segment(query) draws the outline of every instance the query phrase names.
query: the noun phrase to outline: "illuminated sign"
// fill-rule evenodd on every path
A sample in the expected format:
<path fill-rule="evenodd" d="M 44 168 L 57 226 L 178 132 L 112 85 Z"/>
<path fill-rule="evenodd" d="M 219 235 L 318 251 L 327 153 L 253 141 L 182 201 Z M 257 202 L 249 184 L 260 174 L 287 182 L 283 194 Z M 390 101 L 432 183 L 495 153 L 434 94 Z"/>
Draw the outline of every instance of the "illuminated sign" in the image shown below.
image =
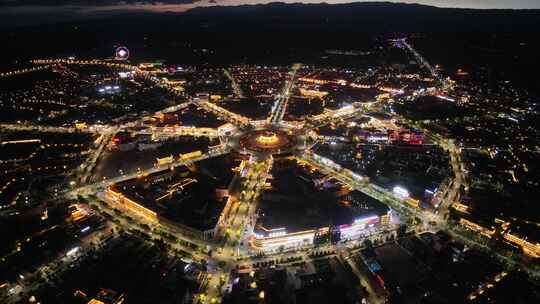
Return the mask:
<path fill-rule="evenodd" d="M 75 247 L 71 249 L 65 254 L 68 256 L 74 255 L 80 248 L 81 247 Z"/>
<path fill-rule="evenodd" d="M 371 216 L 355 219 L 353 223 L 354 225 L 363 224 L 367 224 L 371 223 L 375 221 L 378 221 L 379 217 L 375 215 L 376 216 Z"/>
<path fill-rule="evenodd" d="M 287 234 L 286 229 L 287 228 L 277 228 L 270 230 L 270 231 L 268 235 L 270 237 L 274 237 L 283 236 Z"/>
<path fill-rule="evenodd" d="M 410 195 L 408 190 L 400 186 L 395 186 L 393 189 L 393 193 L 397 198 L 404 199 L 408 198 L 409 196 Z"/>

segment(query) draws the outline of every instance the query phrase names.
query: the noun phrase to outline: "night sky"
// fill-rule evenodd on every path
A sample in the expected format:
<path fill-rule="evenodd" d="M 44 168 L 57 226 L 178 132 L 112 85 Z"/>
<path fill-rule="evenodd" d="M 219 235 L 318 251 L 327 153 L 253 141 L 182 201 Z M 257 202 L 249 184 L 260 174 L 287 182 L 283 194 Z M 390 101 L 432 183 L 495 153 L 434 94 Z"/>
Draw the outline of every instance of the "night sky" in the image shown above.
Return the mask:
<path fill-rule="evenodd" d="M 384 2 L 411 3 L 416 3 L 436 6 L 445 7 L 475 8 L 483 9 L 500 8 L 526 9 L 535 8 L 540 9 L 540 0 L 387 0 Z M 325 2 L 330 3 L 339 3 L 362 2 L 373 2 L 373 0 L 369 1 L 342 1 L 338 0 L 332 1 L 319 1 L 315 0 L 309 1 L 302 1 L 279 1 L 282 2 L 292 2 L 315 3 Z M 220 1 L 218 0 L 218 3 L 256 3 L 273 2 L 271 1 L 245 0 L 230 0 Z"/>
<path fill-rule="evenodd" d="M 109 0 L 100 0 L 96 1 L 86 0 L 79 0 L 71 1 L 67 0 L 53 1 L 56 5 L 51 5 L 51 1 L 47 0 L 0 0 L 0 5 L 11 6 L 17 6 L 21 10 L 29 8 L 45 10 L 48 8 L 65 9 L 70 8 L 74 10 L 78 9 L 82 6 L 86 8 L 86 11 L 91 11 L 97 8 L 102 9 L 111 9 L 109 5 L 114 6 L 118 9 L 170 10 L 180 11 L 193 6 L 222 5 L 256 4 L 272 2 L 284 2 L 291 3 L 295 2 L 310 3 L 319 3 L 324 2 L 329 3 L 374 2 L 373 0 L 361 0 L 357 1 L 345 0 L 329 0 L 325 1 L 317 0 L 217 0 L 213 1 L 207 0 L 164 0 L 160 1 L 142 0 L 135 1 Z M 444 7 L 474 8 L 481 9 L 506 8 L 517 9 L 540 9 L 540 0 L 380 0 L 386 2 L 409 3 L 416 3 Z M 148 3 L 146 4 L 132 4 L 129 2 L 140 3 Z M 100 5 L 87 4 L 89 3 L 100 3 Z M 182 3 L 194 2 L 194 4 L 182 4 Z M 152 4 L 152 2 L 157 3 L 165 3 L 163 4 Z"/>

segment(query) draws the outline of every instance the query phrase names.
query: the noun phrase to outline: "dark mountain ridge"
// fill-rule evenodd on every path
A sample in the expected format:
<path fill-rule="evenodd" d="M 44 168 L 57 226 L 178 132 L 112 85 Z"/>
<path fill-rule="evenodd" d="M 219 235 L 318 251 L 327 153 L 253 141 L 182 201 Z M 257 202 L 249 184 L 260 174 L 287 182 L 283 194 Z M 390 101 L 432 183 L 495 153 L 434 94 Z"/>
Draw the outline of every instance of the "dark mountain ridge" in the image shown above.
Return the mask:
<path fill-rule="evenodd" d="M 200 7 L 181 13 L 117 12 L 113 15 L 90 19 L 33 26 L 4 28 L 0 37 L 5 58 L 21 58 L 46 56 L 71 53 L 81 56 L 101 56 L 111 53 L 112 46 L 117 43 L 128 45 L 135 55 L 147 58 L 152 56 L 170 58 L 177 53 L 179 57 L 193 55 L 192 50 L 197 48 L 226 49 L 233 55 L 244 56 L 258 51 L 263 55 L 273 50 L 297 49 L 299 54 L 304 50 L 327 49 L 361 49 L 363 39 L 378 33 L 390 38 L 412 33 L 448 36 L 459 39 L 466 36 L 487 37 L 494 34 L 515 37 L 534 37 L 540 30 L 540 10 L 488 10 L 441 8 L 426 5 L 379 2 L 363 2 L 346 4 L 293 4 L 275 3 L 255 5 Z"/>

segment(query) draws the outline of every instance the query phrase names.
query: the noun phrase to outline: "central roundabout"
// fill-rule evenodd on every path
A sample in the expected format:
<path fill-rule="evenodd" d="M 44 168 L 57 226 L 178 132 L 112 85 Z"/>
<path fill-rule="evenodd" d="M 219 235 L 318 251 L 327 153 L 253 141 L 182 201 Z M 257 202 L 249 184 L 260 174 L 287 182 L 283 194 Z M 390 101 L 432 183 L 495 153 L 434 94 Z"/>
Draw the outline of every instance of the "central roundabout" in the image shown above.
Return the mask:
<path fill-rule="evenodd" d="M 312 142 L 302 129 L 295 128 L 281 124 L 261 124 L 257 126 L 253 125 L 246 128 L 237 129 L 228 141 L 228 145 L 234 150 L 242 154 L 249 154 L 259 159 L 263 159 L 273 155 L 288 154 L 303 150 L 307 147 L 308 143 Z"/>
<path fill-rule="evenodd" d="M 264 131 L 261 135 L 257 136 L 255 140 L 258 144 L 265 146 L 271 147 L 274 146 L 280 142 L 280 138 L 278 137 L 276 132 L 272 131 Z"/>
<path fill-rule="evenodd" d="M 278 128 L 266 128 L 244 132 L 239 139 L 240 149 L 252 152 L 275 154 L 279 154 L 290 151 L 296 144 L 298 138 L 292 131 Z"/>

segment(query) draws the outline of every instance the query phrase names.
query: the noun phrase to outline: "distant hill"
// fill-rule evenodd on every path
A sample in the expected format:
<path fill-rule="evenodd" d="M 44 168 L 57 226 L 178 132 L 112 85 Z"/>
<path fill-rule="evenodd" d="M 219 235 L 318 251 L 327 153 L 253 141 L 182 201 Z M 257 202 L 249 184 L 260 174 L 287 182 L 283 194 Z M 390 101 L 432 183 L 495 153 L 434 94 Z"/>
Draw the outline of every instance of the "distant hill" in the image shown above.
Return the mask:
<path fill-rule="evenodd" d="M 74 19 L 71 13 L 59 9 L 63 22 L 54 22 L 54 17 L 17 14 L 0 16 L 0 26 L 2 33 L 0 40 L 5 58 L 44 56 L 48 54 L 73 53 L 96 56 L 108 54 L 115 43 L 127 44 L 133 51 L 134 56 L 162 56 L 167 58 L 193 56 L 198 57 L 189 49 L 198 48 L 228 49 L 230 53 L 240 57 L 258 52 L 263 60 L 270 50 L 298 49 L 304 56 L 308 50 L 323 49 L 362 49 L 364 40 L 373 34 L 383 34 L 387 37 L 400 36 L 406 33 L 422 33 L 434 35 L 451 35 L 459 39 L 464 35 L 505 34 L 513 36 L 524 35 L 535 37 L 540 30 L 540 10 L 485 10 L 441 8 L 415 4 L 402 4 L 378 2 L 362 2 L 346 4 L 293 4 L 273 3 L 261 5 L 218 6 L 193 9 L 183 13 L 152 13 L 137 11 L 116 11 L 94 16 L 90 14 Z M 230 58 L 231 54 L 221 53 L 224 59 Z M 36 24 L 40 25 L 15 26 L 22 24 Z M 26 22 L 25 18 L 31 18 L 30 23 Z"/>
<path fill-rule="evenodd" d="M 377 31 L 382 32 L 394 31 L 409 32 L 420 31 L 467 32 L 476 31 L 491 32 L 540 31 L 540 10 L 485 10 L 444 8 L 415 4 L 406 4 L 383 2 L 361 2 L 346 4 L 286 4 L 277 2 L 263 5 L 221 6 L 192 9 L 184 14 L 186 18 L 193 20 L 215 22 L 215 25 L 249 30 L 251 26 L 263 26 L 269 29 L 284 29 L 307 30 L 314 29 L 326 31 L 371 32 Z"/>
<path fill-rule="evenodd" d="M 12 27 L 24 25 L 47 24 L 62 22 L 81 22 L 98 19 L 113 23 L 120 18 L 127 22 L 137 20 L 150 28 L 155 24 L 166 24 L 173 26 L 179 21 L 195 25 L 202 22 L 210 27 L 214 25 L 232 29 L 248 30 L 252 25 L 256 31 L 259 27 L 267 29 L 288 29 L 344 30 L 357 32 L 420 31 L 495 31 L 499 32 L 540 31 L 540 10 L 488 10 L 441 8 L 426 5 L 383 2 L 360 2 L 345 4 L 286 4 L 277 2 L 257 5 L 219 6 L 219 0 L 214 7 L 198 7 L 183 13 L 155 13 L 143 10 L 124 10 L 123 7 L 131 7 L 132 3 L 153 4 L 158 7 L 162 4 L 196 3 L 198 0 L 78 0 L 74 1 L 64 0 L 57 1 L 43 0 L 0 0 L 0 27 Z M 114 9 L 91 10 L 91 6 L 108 5 L 106 4 L 120 5 Z M 43 4 L 36 8 L 30 4 Z M 68 3 L 74 7 L 65 7 Z"/>

